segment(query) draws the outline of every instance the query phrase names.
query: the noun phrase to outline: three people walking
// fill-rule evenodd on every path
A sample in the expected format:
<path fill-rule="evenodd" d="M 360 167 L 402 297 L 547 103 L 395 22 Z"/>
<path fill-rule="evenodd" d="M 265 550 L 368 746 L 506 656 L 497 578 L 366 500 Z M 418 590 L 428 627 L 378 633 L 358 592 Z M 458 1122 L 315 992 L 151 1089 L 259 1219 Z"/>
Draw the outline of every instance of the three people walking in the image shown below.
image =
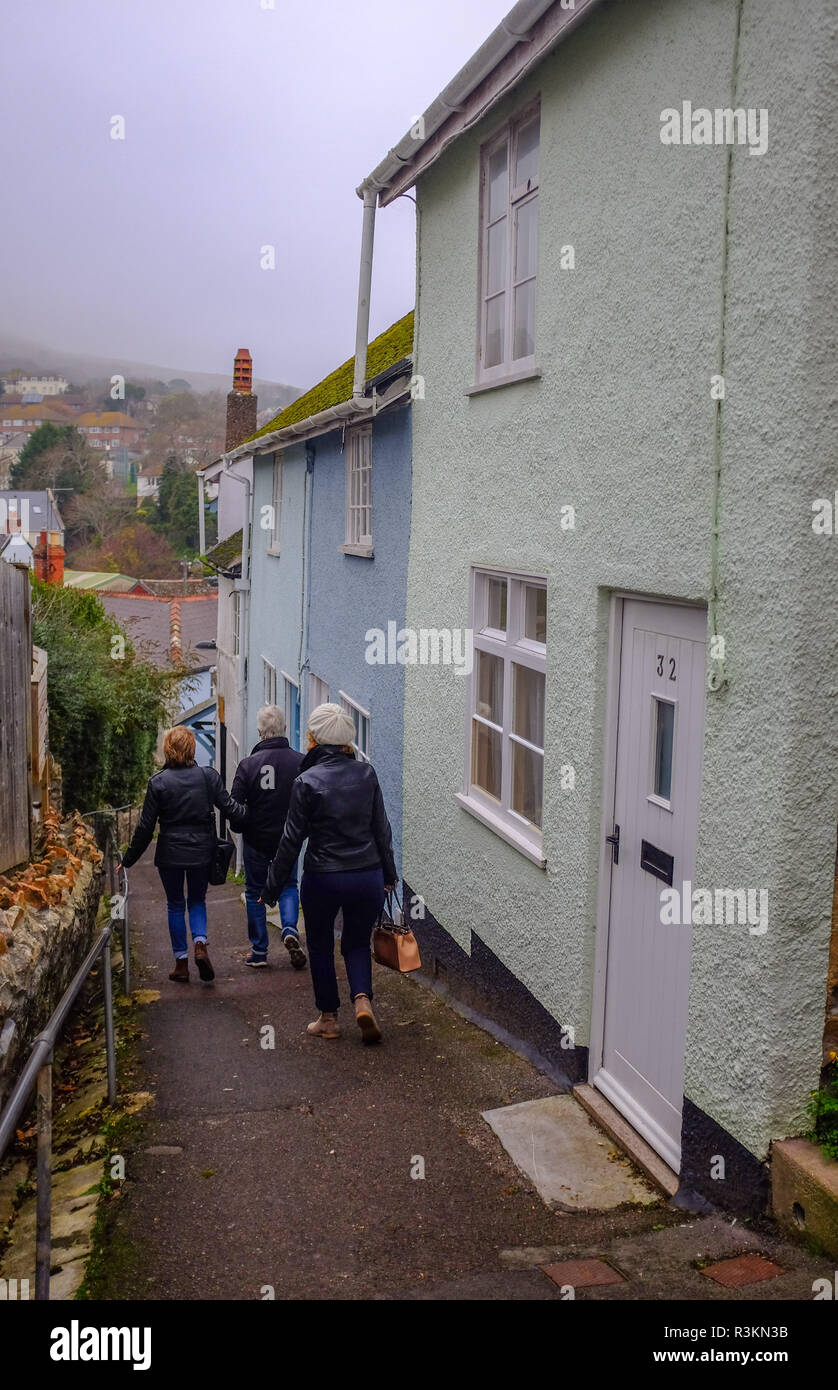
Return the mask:
<path fill-rule="evenodd" d="M 392 834 L 376 773 L 369 763 L 357 759 L 352 746 L 355 734 L 352 718 L 339 706 L 328 702 L 314 709 L 308 721 L 308 750 L 293 785 L 284 830 L 268 874 L 264 900 L 273 903 L 281 893 L 307 839 L 301 894 L 312 979 L 319 1017 L 307 1027 L 310 1034 L 326 1039 L 339 1038 L 338 1011 L 340 1003 L 334 957 L 334 925 L 338 911 L 342 911 L 341 949 L 356 1017 L 364 1043 L 378 1042 L 382 1034 L 372 1009 L 371 934 L 383 907 L 385 892 L 395 886 L 398 877 L 392 849 Z"/>
<path fill-rule="evenodd" d="M 142 814 L 122 862 L 129 869 L 148 848 L 158 822 L 160 827 L 154 858 L 166 897 L 169 929 L 175 964 L 169 979 L 179 983 L 189 983 L 189 970 L 186 919 L 187 910 L 196 966 L 201 980 L 211 981 L 215 974 L 208 954 L 206 898 L 210 862 L 216 835 L 214 808 L 218 808 L 236 830 L 243 828 L 247 810 L 229 795 L 217 770 L 198 766 L 195 761 L 195 736 L 189 728 L 180 724 L 165 734 L 163 750 L 166 765 L 148 781 Z"/>
<path fill-rule="evenodd" d="M 196 966 L 202 981 L 215 978 L 207 947 L 206 895 L 216 832 L 214 811 L 217 807 L 243 838 L 250 967 L 265 966 L 268 954 L 266 905 L 279 901 L 283 942 L 296 969 L 307 963 L 299 941 L 298 918 L 302 902 L 317 1016 L 307 1033 L 327 1040 L 339 1037 L 338 1013 L 340 1001 L 334 957 L 336 917 L 342 915 L 341 949 L 356 1019 L 365 1044 L 380 1041 L 381 1031 L 373 1011 L 371 933 L 381 914 L 385 896 L 398 882 L 390 828 L 377 775 L 370 763 L 355 756 L 353 720 L 338 704 L 325 703 L 310 713 L 305 758 L 290 748 L 283 713 L 277 706 L 263 706 L 256 719 L 260 739 L 250 755 L 240 761 L 230 795 L 216 770 L 195 764 L 195 734 L 182 724 L 167 732 L 164 741 L 165 767 L 149 779 L 142 814 L 123 861 L 129 869 L 147 849 L 159 822 L 155 861 L 166 896 L 169 928 L 175 963 L 170 980 L 188 983 L 187 912 Z M 301 890 L 297 890 L 297 863 L 304 841 L 308 841 Z"/>

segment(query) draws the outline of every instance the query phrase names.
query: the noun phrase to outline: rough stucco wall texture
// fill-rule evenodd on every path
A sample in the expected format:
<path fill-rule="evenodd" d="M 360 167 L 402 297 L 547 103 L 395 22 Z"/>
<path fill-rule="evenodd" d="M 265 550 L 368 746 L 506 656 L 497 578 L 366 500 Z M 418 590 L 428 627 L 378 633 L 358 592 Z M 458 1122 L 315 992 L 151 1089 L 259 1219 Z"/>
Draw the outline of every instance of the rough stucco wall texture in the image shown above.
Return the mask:
<path fill-rule="evenodd" d="M 421 179 L 417 363 L 427 395 L 415 404 L 413 498 L 407 622 L 412 626 L 467 626 L 470 565 L 483 563 L 547 576 L 549 612 L 543 872 L 469 816 L 453 800 L 463 780 L 465 685 L 451 668 L 409 668 L 406 675 L 404 874 L 465 951 L 473 929 L 581 1044 L 589 1042 L 598 871 L 609 591 L 617 589 L 705 602 L 710 596 L 715 420 L 709 380 L 720 362 L 727 150 L 662 146 L 659 111 L 687 99 L 711 107 L 731 105 L 737 1 L 627 0 L 598 11 L 496 110 Z M 770 927 L 762 939 L 739 928 L 694 928 L 686 1094 L 755 1153 L 800 1122 L 809 1084 L 816 1085 L 826 972 L 836 806 L 836 766 L 826 755 L 833 722 L 834 634 L 814 631 L 834 585 L 837 542 L 811 534 L 812 499 L 829 495 L 826 404 L 835 393 L 826 365 L 833 287 L 814 298 L 836 235 L 815 192 L 817 124 L 826 98 L 821 30 L 835 31 L 825 1 L 790 14 L 780 0 L 745 0 L 736 100 L 776 110 L 766 156 L 733 153 L 722 455 L 719 630 L 727 639 L 730 688 L 708 699 L 697 884 L 769 888 Z M 543 379 L 469 397 L 475 352 L 479 147 L 501 122 L 540 91 L 542 110 L 537 351 Z M 577 769 L 576 791 L 561 791 L 557 769 L 566 762 Z M 575 245 L 576 270 L 560 270 L 559 248 Z M 576 507 L 576 532 L 560 530 L 560 508 Z"/>

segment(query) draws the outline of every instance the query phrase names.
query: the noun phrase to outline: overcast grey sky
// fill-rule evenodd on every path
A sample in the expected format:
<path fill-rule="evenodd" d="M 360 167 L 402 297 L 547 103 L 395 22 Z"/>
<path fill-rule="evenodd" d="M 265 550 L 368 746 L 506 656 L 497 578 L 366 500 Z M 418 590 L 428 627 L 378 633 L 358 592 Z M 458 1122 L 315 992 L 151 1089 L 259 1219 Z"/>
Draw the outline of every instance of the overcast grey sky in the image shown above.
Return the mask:
<path fill-rule="evenodd" d="M 0 233 L 0 303 L 6 332 L 61 348 L 206 371 L 229 371 L 237 347 L 250 347 L 257 376 L 308 386 L 352 354 L 362 207 L 354 190 L 507 13 L 513 0 L 304 0 L 221 0 L 40 0 L 4 8 L 0 78 L 6 173 Z M 371 330 L 380 331 L 414 305 L 414 205 L 404 198 L 378 215 Z M 276 245 L 276 270 L 260 269 L 260 247 Z M 125 117 L 125 141 L 110 139 L 113 115 Z"/>

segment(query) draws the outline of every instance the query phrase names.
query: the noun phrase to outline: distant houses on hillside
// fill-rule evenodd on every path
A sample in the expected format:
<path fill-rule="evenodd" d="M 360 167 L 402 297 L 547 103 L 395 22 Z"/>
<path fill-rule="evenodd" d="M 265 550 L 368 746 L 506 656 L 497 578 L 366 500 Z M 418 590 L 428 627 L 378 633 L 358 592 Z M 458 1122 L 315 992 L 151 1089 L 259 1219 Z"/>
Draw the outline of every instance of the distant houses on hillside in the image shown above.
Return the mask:
<path fill-rule="evenodd" d="M 3 383 L 4 392 L 15 393 L 37 393 L 43 396 L 56 396 L 64 394 L 68 389 L 70 382 L 61 375 L 41 375 L 29 374 L 19 369 L 15 369 L 0 375 L 0 379 Z"/>

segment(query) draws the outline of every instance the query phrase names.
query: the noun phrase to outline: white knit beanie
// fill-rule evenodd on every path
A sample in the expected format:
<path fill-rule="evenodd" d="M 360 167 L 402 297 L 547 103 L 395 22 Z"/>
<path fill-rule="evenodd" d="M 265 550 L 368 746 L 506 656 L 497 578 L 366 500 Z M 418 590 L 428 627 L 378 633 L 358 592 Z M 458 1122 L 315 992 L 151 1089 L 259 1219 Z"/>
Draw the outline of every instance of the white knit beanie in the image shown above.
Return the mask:
<path fill-rule="evenodd" d="M 334 703 L 323 703 L 314 709 L 309 716 L 308 729 L 318 745 L 347 745 L 355 742 L 355 728 L 352 718 L 341 706 Z"/>

